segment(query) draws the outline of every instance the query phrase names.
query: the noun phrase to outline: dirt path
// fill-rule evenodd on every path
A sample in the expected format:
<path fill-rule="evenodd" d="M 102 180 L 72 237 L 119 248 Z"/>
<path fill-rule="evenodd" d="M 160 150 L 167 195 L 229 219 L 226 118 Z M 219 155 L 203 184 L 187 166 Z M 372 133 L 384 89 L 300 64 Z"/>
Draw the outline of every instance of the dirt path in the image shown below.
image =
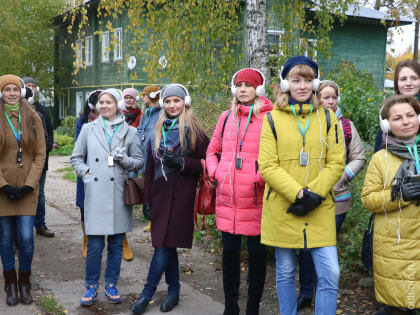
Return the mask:
<path fill-rule="evenodd" d="M 135 257 L 131 262 L 123 261 L 118 286 L 124 302 L 118 305 L 111 305 L 103 298 L 103 275 L 100 283 L 99 298 L 91 308 L 83 308 L 79 306 L 79 299 L 83 293 L 85 261 L 82 257 L 82 235 L 80 225 L 80 214 L 75 205 L 75 184 L 61 178 L 63 173 L 56 170 L 70 165 L 68 157 L 50 157 L 50 165 L 46 183 L 47 213 L 47 225 L 56 233 L 56 237 L 50 239 L 36 236 L 35 242 L 36 246 L 33 265 L 34 297 L 51 295 L 62 305 L 68 314 L 131 314 L 129 307 L 143 288 L 153 251 L 149 233 L 143 232 L 144 223 L 136 218 L 133 231 L 127 235 Z M 222 273 L 219 258 L 208 253 L 196 245 L 192 250 L 180 250 L 181 290 L 180 304 L 170 314 L 178 314 L 223 314 L 223 304 Z M 342 314 L 372 314 L 377 307 L 370 296 L 363 290 L 356 286 L 340 290 L 340 300 L 338 308 Z M 273 266 L 269 265 L 261 309 L 261 315 L 279 314 L 275 284 L 275 271 Z M 0 305 L 0 314 L 42 314 L 37 306 L 8 308 L 2 301 Z M 166 285 L 163 278 L 152 303 L 146 314 L 162 314 L 159 310 L 160 303 L 166 294 Z M 240 306 L 244 315 L 246 301 L 245 269 L 242 274 Z M 313 314 L 313 309 L 306 309 L 298 314 Z M 0 300 L 4 301 L 4 293 L 0 292 Z"/>

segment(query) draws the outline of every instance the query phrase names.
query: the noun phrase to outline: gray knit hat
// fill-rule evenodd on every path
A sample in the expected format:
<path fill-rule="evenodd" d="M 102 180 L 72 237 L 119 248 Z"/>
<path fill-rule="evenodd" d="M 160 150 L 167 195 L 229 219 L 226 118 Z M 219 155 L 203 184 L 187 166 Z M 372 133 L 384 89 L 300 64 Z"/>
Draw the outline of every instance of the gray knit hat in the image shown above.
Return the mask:
<path fill-rule="evenodd" d="M 171 83 L 173 84 L 166 85 L 161 91 L 161 98 L 159 99 L 159 103 L 161 107 L 164 107 L 164 102 L 166 98 L 172 96 L 176 96 L 182 98 L 185 102 L 185 104 L 187 107 L 191 105 L 191 98 L 189 94 L 187 89 L 183 85 L 175 83 Z"/>
<path fill-rule="evenodd" d="M 123 100 L 123 94 L 120 90 L 113 88 L 108 88 L 100 93 L 98 97 L 98 101 L 100 99 L 102 95 L 107 94 L 113 96 L 117 103 L 118 109 L 118 110 L 122 110 L 125 109 L 125 104 Z"/>
<path fill-rule="evenodd" d="M 22 80 L 24 81 L 25 85 L 28 84 L 34 84 L 36 87 L 36 81 L 32 78 L 28 76 L 24 77 Z"/>

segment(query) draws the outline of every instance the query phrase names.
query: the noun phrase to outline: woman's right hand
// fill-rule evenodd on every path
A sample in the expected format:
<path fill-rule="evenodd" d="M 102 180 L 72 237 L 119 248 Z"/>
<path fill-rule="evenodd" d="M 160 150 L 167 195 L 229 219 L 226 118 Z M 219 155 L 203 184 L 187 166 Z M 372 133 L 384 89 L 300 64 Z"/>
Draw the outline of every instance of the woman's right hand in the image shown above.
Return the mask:
<path fill-rule="evenodd" d="M 85 178 L 90 175 L 88 170 L 83 177 L 84 178 Z"/>

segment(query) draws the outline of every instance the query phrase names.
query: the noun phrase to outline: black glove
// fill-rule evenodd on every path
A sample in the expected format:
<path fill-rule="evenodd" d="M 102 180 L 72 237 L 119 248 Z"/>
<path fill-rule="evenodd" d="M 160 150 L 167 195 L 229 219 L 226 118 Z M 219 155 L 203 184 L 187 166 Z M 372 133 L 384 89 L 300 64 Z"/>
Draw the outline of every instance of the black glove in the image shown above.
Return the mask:
<path fill-rule="evenodd" d="M 145 203 L 147 204 L 143 204 L 143 213 L 144 217 L 148 220 L 151 220 L 151 204 L 149 204 Z"/>
<path fill-rule="evenodd" d="M 19 189 L 19 188 L 14 187 L 10 185 L 6 185 L 2 187 L 1 186 L 0 190 L 6 193 L 7 197 L 12 200 L 13 200 L 20 199 L 15 197 L 15 196 Z"/>
<path fill-rule="evenodd" d="M 308 212 L 312 211 L 321 204 L 321 202 L 326 199 L 320 195 L 310 191 L 310 190 L 305 188 L 303 191 L 303 197 L 297 201 L 300 203 L 308 210 Z"/>
<path fill-rule="evenodd" d="M 291 204 L 287 211 L 287 213 L 291 213 L 297 216 L 304 216 L 308 214 L 309 212 L 302 204 L 297 201 L 298 202 L 294 202 L 296 203 Z"/>
<path fill-rule="evenodd" d="M 403 200 L 406 201 L 420 198 L 420 181 L 411 181 L 404 183 L 401 187 L 401 191 Z"/>
<path fill-rule="evenodd" d="M 184 161 L 183 157 L 178 154 L 174 153 L 174 152 L 169 150 L 165 150 L 162 163 L 169 168 L 173 168 L 179 170 L 183 168 L 184 166 Z"/>
<path fill-rule="evenodd" d="M 24 187 L 18 188 L 14 196 L 16 200 L 18 200 L 22 198 L 26 193 L 33 191 L 33 188 L 29 186 L 25 185 Z"/>

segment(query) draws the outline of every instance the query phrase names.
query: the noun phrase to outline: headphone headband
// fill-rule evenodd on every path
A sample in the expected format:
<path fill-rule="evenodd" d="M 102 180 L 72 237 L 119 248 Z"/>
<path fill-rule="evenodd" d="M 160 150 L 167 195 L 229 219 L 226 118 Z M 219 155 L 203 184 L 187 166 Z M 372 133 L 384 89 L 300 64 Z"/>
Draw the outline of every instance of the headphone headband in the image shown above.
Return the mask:
<path fill-rule="evenodd" d="M 288 92 L 290 89 L 290 87 L 289 83 L 287 79 L 282 77 L 282 72 L 284 68 L 284 66 L 283 65 L 279 71 L 280 85 L 281 88 L 284 93 Z M 313 86 L 313 91 L 317 91 L 319 87 L 320 83 L 320 73 L 318 68 L 318 72 L 316 77 L 313 81 L 314 85 Z"/>
<path fill-rule="evenodd" d="M 253 70 L 260 74 L 263 80 L 263 83 L 256 88 L 256 95 L 261 97 L 265 95 L 265 84 L 266 80 L 264 74 L 259 70 L 255 68 L 242 68 L 234 73 L 231 79 L 231 91 L 234 97 L 236 94 L 236 87 L 235 82 L 234 82 L 236 77 L 241 71 L 249 69 L 249 70 Z"/>
<path fill-rule="evenodd" d="M 178 86 L 182 88 L 186 93 L 185 99 L 184 100 L 185 106 L 189 107 L 190 105 L 191 107 L 191 97 L 190 97 L 188 89 L 183 85 L 178 83 L 171 83 Z M 164 100 L 162 99 L 162 95 L 164 91 L 167 87 L 169 85 L 166 85 L 166 86 L 162 88 L 163 89 L 158 91 L 155 93 L 159 92 L 160 93 L 159 104 L 161 108 L 164 108 Z"/>
<path fill-rule="evenodd" d="M 339 85 L 335 82 L 331 80 L 322 80 L 321 82 L 320 80 L 320 85 L 324 83 L 329 83 L 333 85 L 337 88 L 337 106 L 340 103 L 341 99 L 340 89 Z"/>

